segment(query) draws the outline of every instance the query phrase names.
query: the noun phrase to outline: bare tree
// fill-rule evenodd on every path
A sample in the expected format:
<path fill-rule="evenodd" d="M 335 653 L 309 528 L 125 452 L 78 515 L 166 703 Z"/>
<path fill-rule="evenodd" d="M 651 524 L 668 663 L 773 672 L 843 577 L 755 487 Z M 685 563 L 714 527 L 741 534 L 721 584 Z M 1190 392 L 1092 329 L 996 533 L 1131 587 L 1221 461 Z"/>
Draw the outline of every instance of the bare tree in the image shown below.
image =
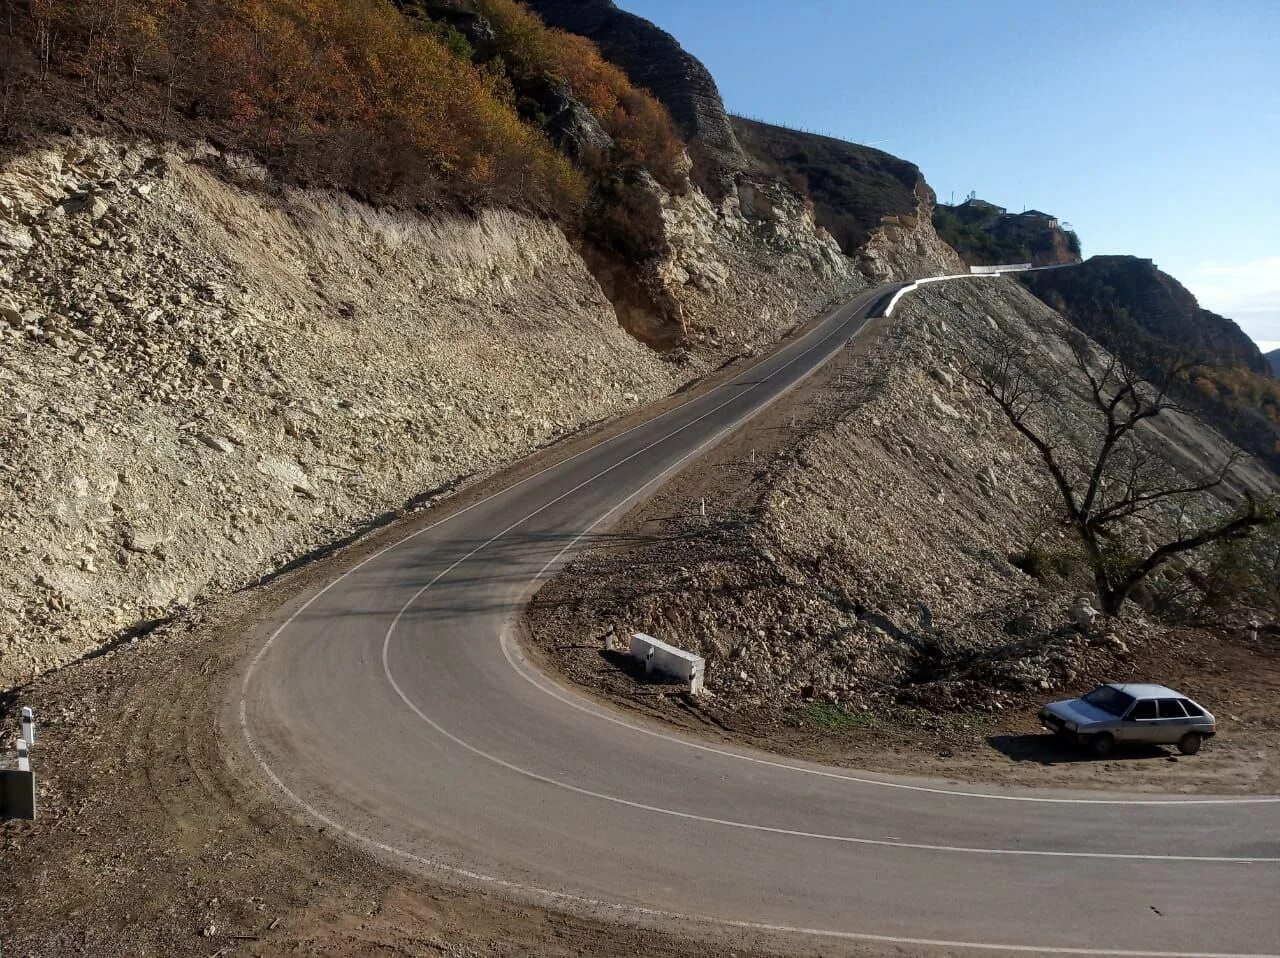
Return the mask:
<path fill-rule="evenodd" d="M 1077 535 L 1094 580 L 1103 613 L 1115 616 L 1138 584 L 1175 558 L 1210 544 L 1248 538 L 1257 527 L 1277 522 L 1276 499 L 1260 504 L 1250 492 L 1241 492 L 1239 505 L 1227 511 L 1216 493 L 1244 454 L 1237 449 L 1188 476 L 1159 455 L 1143 424 L 1179 407 L 1172 394 L 1195 365 L 1167 357 L 1131 364 L 1101 350 L 1080 333 L 1066 338 L 1083 386 L 1081 390 L 1046 368 L 1046 350 L 1019 330 L 997 323 L 978 337 L 961 373 L 995 402 L 1008 421 L 1037 452 L 1065 508 L 1065 519 Z M 1162 517 L 1165 542 L 1144 544 L 1139 526 L 1154 534 L 1153 515 Z M 1089 421 L 1083 431 L 1069 427 L 1071 406 L 1087 409 Z M 1137 368 L 1157 371 L 1144 380 Z"/>

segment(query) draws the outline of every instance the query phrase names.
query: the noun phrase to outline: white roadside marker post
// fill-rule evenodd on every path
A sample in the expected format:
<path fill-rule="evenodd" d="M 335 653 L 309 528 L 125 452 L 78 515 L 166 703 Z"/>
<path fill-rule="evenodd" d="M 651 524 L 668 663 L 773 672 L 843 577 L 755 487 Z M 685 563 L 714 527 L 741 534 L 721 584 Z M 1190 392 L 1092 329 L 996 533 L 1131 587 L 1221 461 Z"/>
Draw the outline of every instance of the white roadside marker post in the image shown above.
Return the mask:
<path fill-rule="evenodd" d="M 30 745 L 23 736 L 15 740 L 17 756 L 16 768 L 0 767 L 0 818 L 10 819 L 34 819 L 36 815 L 36 797 L 35 778 L 30 765 Z"/>
<path fill-rule="evenodd" d="M 707 514 L 706 505 L 706 501 L 703 497 L 700 501 L 700 508 L 699 512 L 701 517 L 705 518 Z"/>
<path fill-rule="evenodd" d="M 21 720 L 22 736 L 28 747 L 33 747 L 35 742 L 35 723 L 33 711 L 30 707 L 23 706 L 21 710 Z"/>

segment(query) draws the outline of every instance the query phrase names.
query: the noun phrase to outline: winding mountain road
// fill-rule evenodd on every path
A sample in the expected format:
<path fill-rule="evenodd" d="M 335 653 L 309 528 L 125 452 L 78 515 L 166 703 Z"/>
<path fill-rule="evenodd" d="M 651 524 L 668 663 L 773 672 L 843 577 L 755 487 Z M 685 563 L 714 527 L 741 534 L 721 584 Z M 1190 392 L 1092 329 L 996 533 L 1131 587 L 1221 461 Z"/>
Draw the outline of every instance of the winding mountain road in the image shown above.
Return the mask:
<path fill-rule="evenodd" d="M 695 920 L 795 935 L 829 953 L 847 945 L 1000 952 L 1151 955 L 1280 953 L 1280 798 L 1191 799 L 982 789 L 836 770 L 683 738 L 610 711 L 553 682 L 526 662 L 515 639 L 516 621 L 533 590 L 611 520 L 678 468 L 776 399 L 838 352 L 898 287 L 870 290 L 736 378 L 481 500 L 375 554 L 264 625 L 264 643 L 227 712 L 256 768 L 308 816 L 385 855 L 556 905 L 592 910 L 643 924 Z"/>

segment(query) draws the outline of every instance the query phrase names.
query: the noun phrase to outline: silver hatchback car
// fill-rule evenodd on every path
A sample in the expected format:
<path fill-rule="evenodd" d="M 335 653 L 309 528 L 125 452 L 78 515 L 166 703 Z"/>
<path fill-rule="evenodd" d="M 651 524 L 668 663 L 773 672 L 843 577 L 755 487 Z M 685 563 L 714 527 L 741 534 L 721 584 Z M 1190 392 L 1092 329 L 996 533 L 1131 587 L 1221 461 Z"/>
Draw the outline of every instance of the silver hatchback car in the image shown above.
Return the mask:
<path fill-rule="evenodd" d="M 1192 755 L 1198 752 L 1203 742 L 1216 734 L 1216 722 L 1213 715 L 1193 700 L 1172 689 L 1154 684 L 1112 684 L 1099 686 L 1081 698 L 1056 702 L 1045 706 L 1040 713 L 1041 724 L 1050 731 L 1088 748 L 1098 757 L 1109 756 L 1118 744 L 1153 744 L 1176 745 L 1183 754 Z"/>

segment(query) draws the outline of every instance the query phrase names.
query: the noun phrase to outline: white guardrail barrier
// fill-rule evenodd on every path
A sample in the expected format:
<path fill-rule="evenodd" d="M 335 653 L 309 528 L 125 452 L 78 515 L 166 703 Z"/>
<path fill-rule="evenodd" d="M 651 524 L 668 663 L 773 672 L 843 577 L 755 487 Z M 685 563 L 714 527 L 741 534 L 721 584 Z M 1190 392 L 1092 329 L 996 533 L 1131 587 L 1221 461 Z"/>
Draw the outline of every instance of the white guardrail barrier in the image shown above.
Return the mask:
<path fill-rule="evenodd" d="M 690 694 L 697 695 L 702 691 L 705 680 L 705 659 L 677 648 L 647 634 L 637 633 L 632 636 L 629 653 L 636 661 L 644 663 L 646 675 L 657 673 L 687 684 Z"/>
<path fill-rule="evenodd" d="M 948 275 L 922 278 L 908 284 L 897 290 L 884 309 L 883 316 L 889 318 L 902 297 L 926 283 L 933 283 L 959 279 L 998 278 L 1006 273 L 1039 271 L 1065 268 L 1079 264 L 1073 263 L 1036 267 L 1029 263 L 992 266 L 972 266 L 969 273 Z"/>
<path fill-rule="evenodd" d="M 35 724 L 34 715 L 31 708 L 23 707 L 21 711 L 21 736 L 15 740 L 16 760 L 15 767 L 0 768 L 0 818 L 34 819 L 36 812 L 36 790 L 34 773 L 31 768 L 30 753 L 35 743 Z"/>
<path fill-rule="evenodd" d="M 970 269 L 971 274 L 988 274 L 999 273 L 1005 271 L 1022 271 L 1032 269 L 1033 265 L 1031 262 L 1023 263 L 1003 265 L 979 266 L 971 266 Z"/>

